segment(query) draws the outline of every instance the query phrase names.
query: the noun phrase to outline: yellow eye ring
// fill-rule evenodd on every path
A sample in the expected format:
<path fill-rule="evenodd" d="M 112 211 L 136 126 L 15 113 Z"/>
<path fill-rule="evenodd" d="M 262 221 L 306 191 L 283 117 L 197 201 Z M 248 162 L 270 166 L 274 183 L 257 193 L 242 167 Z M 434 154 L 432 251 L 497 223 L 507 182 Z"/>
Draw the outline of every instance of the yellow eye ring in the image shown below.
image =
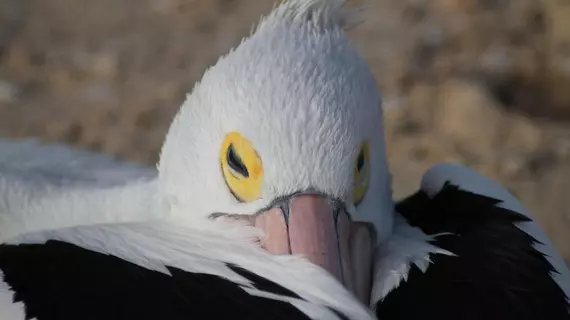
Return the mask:
<path fill-rule="evenodd" d="M 248 202 L 256 200 L 260 197 L 263 178 L 263 168 L 262 161 L 250 142 L 245 138 L 236 132 L 231 132 L 226 137 L 222 145 L 220 156 L 221 169 L 226 183 L 232 194 L 241 202 Z"/>
<path fill-rule="evenodd" d="M 364 197 L 368 188 L 370 173 L 370 169 L 369 148 L 367 143 L 364 143 L 361 148 L 356 160 L 354 170 L 354 193 L 353 200 L 355 205 L 360 204 Z"/>

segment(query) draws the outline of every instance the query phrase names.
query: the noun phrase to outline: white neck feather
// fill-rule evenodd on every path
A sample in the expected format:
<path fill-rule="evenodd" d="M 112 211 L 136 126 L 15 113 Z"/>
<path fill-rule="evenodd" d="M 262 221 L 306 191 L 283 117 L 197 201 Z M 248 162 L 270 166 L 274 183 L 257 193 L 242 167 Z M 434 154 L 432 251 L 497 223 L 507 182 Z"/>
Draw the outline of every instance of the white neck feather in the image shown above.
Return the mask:
<path fill-rule="evenodd" d="M 398 287 L 403 282 L 407 281 L 408 273 L 413 265 L 417 266 L 422 272 L 426 272 L 431 262 L 430 254 L 436 253 L 448 255 L 454 254 L 438 247 L 430 243 L 437 235 L 427 235 L 419 228 L 410 226 L 403 217 L 397 215 L 395 219 L 395 224 L 393 233 L 389 240 L 378 248 L 375 256 L 376 262 L 374 265 L 374 278 L 371 296 L 371 307 L 375 307 L 377 303 L 385 298 L 390 292 Z"/>

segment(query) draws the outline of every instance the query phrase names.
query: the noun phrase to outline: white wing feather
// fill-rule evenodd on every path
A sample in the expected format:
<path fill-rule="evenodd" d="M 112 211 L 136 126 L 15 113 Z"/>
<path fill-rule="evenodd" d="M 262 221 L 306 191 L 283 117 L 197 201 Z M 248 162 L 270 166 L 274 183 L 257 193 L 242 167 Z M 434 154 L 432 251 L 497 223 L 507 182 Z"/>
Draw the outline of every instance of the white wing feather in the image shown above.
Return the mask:
<path fill-rule="evenodd" d="M 24 233 L 79 225 L 135 221 L 147 219 L 156 213 L 155 188 L 156 170 L 133 164 L 122 163 L 110 157 L 85 151 L 76 150 L 60 145 L 42 145 L 33 140 L 11 141 L 0 139 L 0 243 L 16 235 Z"/>
<path fill-rule="evenodd" d="M 121 184 L 133 179 L 156 177 L 156 169 L 129 163 L 121 162 L 109 156 L 81 150 L 73 149 L 66 146 L 55 144 L 44 145 L 36 140 L 29 140 L 13 141 L 0 139 L 0 177 L 8 177 L 15 179 L 31 180 L 38 184 L 47 184 L 56 186 L 75 185 L 92 185 L 105 186 Z"/>

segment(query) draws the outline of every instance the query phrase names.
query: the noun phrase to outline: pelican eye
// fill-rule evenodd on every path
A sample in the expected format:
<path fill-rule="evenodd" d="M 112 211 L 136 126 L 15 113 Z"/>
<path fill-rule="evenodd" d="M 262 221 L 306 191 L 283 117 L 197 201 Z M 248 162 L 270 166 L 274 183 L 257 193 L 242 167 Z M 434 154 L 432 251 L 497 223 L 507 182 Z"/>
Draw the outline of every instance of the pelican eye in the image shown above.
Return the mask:
<path fill-rule="evenodd" d="M 363 143 L 363 144 L 355 161 L 354 170 L 354 193 L 353 200 L 355 205 L 360 204 L 364 197 L 368 188 L 370 172 L 369 147 L 367 143 Z"/>
<path fill-rule="evenodd" d="M 260 198 L 263 179 L 263 165 L 260 157 L 257 153 L 250 141 L 237 132 L 230 132 L 224 139 L 220 153 L 220 163 L 224 179 L 229 190 L 238 201 L 243 202 L 250 202 Z"/>
<path fill-rule="evenodd" d="M 361 172 L 364 167 L 365 163 L 364 152 L 361 151 L 357 159 L 357 167 L 356 167 L 358 172 Z"/>
<path fill-rule="evenodd" d="M 231 170 L 246 178 L 250 177 L 249 176 L 249 173 L 246 166 L 245 165 L 239 156 L 237 155 L 235 150 L 233 144 L 230 144 L 228 149 L 227 150 L 227 162 Z"/>

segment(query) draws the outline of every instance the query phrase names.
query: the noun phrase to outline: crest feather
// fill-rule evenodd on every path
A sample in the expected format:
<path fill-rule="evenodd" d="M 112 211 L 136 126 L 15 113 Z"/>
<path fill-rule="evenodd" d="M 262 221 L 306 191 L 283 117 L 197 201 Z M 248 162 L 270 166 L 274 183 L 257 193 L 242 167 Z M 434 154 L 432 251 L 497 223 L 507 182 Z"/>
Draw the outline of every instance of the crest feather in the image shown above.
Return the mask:
<path fill-rule="evenodd" d="M 257 30 L 283 23 L 287 23 L 297 25 L 307 25 L 315 29 L 320 32 L 342 29 L 347 29 L 353 22 L 352 18 L 356 12 L 353 12 L 345 7 L 347 0 L 285 0 L 278 6 L 267 16 L 261 19 L 260 23 Z"/>

